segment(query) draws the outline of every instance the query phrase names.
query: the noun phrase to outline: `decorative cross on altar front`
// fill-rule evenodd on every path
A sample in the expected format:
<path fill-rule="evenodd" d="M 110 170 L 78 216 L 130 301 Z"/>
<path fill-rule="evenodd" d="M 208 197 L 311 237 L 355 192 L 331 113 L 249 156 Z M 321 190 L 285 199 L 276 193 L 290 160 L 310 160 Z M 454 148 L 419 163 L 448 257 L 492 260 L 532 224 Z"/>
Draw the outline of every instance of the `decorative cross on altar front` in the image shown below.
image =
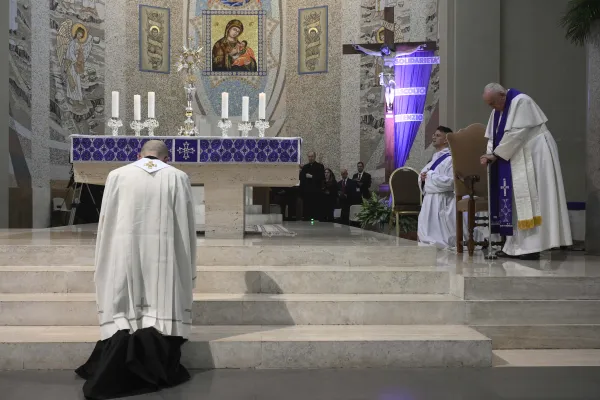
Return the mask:
<path fill-rule="evenodd" d="M 180 155 L 183 154 L 183 159 L 188 160 L 190 157 L 190 153 L 191 155 L 195 154 L 196 150 L 193 148 L 189 147 L 190 143 L 186 141 L 183 146 L 178 148 L 177 151 Z"/>
<path fill-rule="evenodd" d="M 510 186 L 507 185 L 507 183 L 506 179 L 503 179 L 503 186 L 500 187 L 501 190 L 503 190 L 505 198 L 507 195 L 507 190 L 510 189 Z"/>

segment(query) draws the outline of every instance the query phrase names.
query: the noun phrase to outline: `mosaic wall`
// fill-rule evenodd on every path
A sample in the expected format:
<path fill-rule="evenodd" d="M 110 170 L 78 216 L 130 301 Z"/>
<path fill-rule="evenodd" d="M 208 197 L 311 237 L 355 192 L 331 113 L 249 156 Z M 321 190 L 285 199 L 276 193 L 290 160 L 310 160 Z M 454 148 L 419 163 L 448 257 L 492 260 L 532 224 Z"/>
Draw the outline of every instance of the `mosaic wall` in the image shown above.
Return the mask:
<path fill-rule="evenodd" d="M 282 101 L 285 80 L 284 39 L 284 32 L 282 28 L 283 10 L 281 0 L 250 0 L 240 1 L 218 0 L 189 0 L 189 17 L 188 34 L 204 47 L 205 55 L 205 65 L 198 74 L 198 89 L 196 93 L 197 107 L 201 116 L 200 130 L 205 133 L 211 124 L 215 126 L 221 111 L 221 93 L 225 91 L 230 94 L 229 111 L 231 120 L 241 119 L 241 105 L 243 96 L 248 96 L 250 100 L 250 120 L 258 119 L 258 93 L 265 92 L 267 99 L 267 118 L 272 124 L 267 136 L 275 136 L 280 134 L 285 121 L 286 114 L 285 101 Z M 227 38 L 233 26 L 237 29 L 235 39 L 239 45 L 229 50 Z M 221 56 L 226 51 L 234 50 L 242 54 L 232 63 L 227 63 L 227 57 Z"/>
<path fill-rule="evenodd" d="M 53 0 L 50 10 L 51 63 L 50 68 L 50 114 L 52 121 L 52 127 L 59 135 L 55 139 L 60 140 L 60 134 L 65 137 L 71 134 L 102 134 L 104 130 L 105 109 L 104 102 L 105 45 L 104 38 L 104 0 Z"/>
<path fill-rule="evenodd" d="M 10 155 L 9 164 L 10 177 L 9 181 L 11 187 L 31 187 L 31 176 L 28 163 L 31 158 L 31 106 L 32 94 L 31 90 L 32 84 L 31 61 L 31 7 L 30 0 L 9 0 L 9 105 L 10 127 L 9 151 Z"/>
<path fill-rule="evenodd" d="M 171 64 L 171 74 L 158 74 L 139 71 L 138 7 L 140 3 L 170 8 L 172 64 L 187 35 L 204 45 L 209 39 L 211 58 L 217 41 L 222 40 L 229 22 L 240 28 L 239 43 L 244 45 L 245 56 L 239 65 L 221 65 L 219 74 L 207 73 L 206 69 L 199 71 L 195 107 L 198 126 L 202 134 L 215 135 L 219 133 L 215 126 L 220 114 L 220 95 L 224 90 L 230 93 L 230 116 L 234 122 L 241 117 L 241 96 L 250 96 L 250 119 L 257 119 L 258 93 L 265 92 L 267 96 L 267 117 L 272 125 L 266 136 L 301 136 L 304 140 L 303 151 L 317 150 L 319 159 L 337 172 L 340 167 L 353 168 L 360 158 L 367 163 L 367 169 L 377 178 L 383 158 L 383 119 L 380 88 L 377 84 L 375 63 L 371 57 L 341 54 L 342 44 L 373 42 L 383 20 L 380 0 L 176 0 L 49 0 L 45 1 L 9 0 L 12 23 L 9 45 L 10 50 L 11 186 L 24 185 L 33 189 L 32 209 L 40 214 L 36 221 L 43 225 L 50 196 L 50 181 L 69 179 L 69 135 L 74 133 L 97 134 L 106 133 L 105 118 L 111 90 L 121 91 L 121 116 L 125 122 L 131 120 L 133 95 L 153 91 L 157 93 L 157 117 L 160 121 L 159 135 L 173 134 L 182 122 L 185 95 L 180 78 Z M 298 33 L 297 28 L 298 8 L 329 6 L 328 37 L 328 73 L 300 76 L 297 72 Z M 437 39 L 436 0 L 387 0 L 395 7 L 397 41 Z M 408 163 L 421 164 L 427 156 L 424 123 Z M 427 104 L 426 119 L 435 114 L 437 102 L 438 69 L 436 67 Z M 207 24 L 206 11 L 220 16 Z M 253 15 L 261 16 L 255 21 L 248 19 Z"/>

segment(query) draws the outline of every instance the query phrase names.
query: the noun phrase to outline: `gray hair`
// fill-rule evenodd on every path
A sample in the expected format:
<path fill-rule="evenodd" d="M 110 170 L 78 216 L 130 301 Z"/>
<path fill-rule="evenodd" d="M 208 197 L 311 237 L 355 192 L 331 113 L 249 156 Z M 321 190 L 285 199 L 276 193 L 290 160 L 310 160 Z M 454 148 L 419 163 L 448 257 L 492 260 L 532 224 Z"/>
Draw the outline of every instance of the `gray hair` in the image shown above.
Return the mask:
<path fill-rule="evenodd" d="M 508 92 L 507 91 L 503 86 L 498 83 L 490 83 L 484 87 L 484 93 L 488 93 L 487 92 L 496 94 L 505 94 Z"/>

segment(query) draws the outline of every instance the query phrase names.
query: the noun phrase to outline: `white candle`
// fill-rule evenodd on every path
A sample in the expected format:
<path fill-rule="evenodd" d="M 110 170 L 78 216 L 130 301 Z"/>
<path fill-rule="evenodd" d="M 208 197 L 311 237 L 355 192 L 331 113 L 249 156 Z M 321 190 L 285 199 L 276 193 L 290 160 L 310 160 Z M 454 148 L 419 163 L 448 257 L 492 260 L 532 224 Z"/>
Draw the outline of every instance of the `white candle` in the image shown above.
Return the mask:
<path fill-rule="evenodd" d="M 248 122 L 249 120 L 249 97 L 247 96 L 243 96 L 242 99 L 242 121 L 244 122 Z"/>
<path fill-rule="evenodd" d="M 148 118 L 150 119 L 154 119 L 155 117 L 155 92 L 148 92 Z"/>
<path fill-rule="evenodd" d="M 227 92 L 223 92 L 222 95 L 222 103 L 221 118 L 224 119 L 228 119 L 228 107 L 229 95 Z"/>
<path fill-rule="evenodd" d="M 134 120 L 139 121 L 141 120 L 141 96 L 139 95 L 134 95 Z"/>
<path fill-rule="evenodd" d="M 259 96 L 259 119 L 263 120 L 266 119 L 266 97 L 265 93 L 260 93 Z"/>
<path fill-rule="evenodd" d="M 117 91 L 112 91 L 112 118 L 118 119 L 119 117 L 119 92 Z"/>

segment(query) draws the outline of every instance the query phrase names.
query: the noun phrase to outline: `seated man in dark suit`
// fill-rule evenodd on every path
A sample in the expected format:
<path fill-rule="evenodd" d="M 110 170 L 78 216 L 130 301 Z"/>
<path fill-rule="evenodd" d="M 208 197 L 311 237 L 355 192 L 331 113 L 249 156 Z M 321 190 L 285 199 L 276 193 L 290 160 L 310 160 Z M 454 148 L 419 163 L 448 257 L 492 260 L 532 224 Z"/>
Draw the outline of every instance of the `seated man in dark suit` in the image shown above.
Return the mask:
<path fill-rule="evenodd" d="M 357 168 L 358 172 L 354 174 L 352 179 L 357 182 L 358 187 L 360 190 L 361 197 L 367 200 L 370 196 L 370 189 L 372 182 L 372 178 L 370 174 L 364 171 L 364 163 L 361 161 L 357 163 Z"/>
<path fill-rule="evenodd" d="M 341 223 L 348 225 L 349 223 L 349 218 L 350 206 L 356 204 L 360 204 L 360 190 L 358 186 L 356 181 L 348 178 L 348 172 L 345 168 L 341 172 L 342 179 L 338 182 L 338 189 L 341 208 Z"/>

